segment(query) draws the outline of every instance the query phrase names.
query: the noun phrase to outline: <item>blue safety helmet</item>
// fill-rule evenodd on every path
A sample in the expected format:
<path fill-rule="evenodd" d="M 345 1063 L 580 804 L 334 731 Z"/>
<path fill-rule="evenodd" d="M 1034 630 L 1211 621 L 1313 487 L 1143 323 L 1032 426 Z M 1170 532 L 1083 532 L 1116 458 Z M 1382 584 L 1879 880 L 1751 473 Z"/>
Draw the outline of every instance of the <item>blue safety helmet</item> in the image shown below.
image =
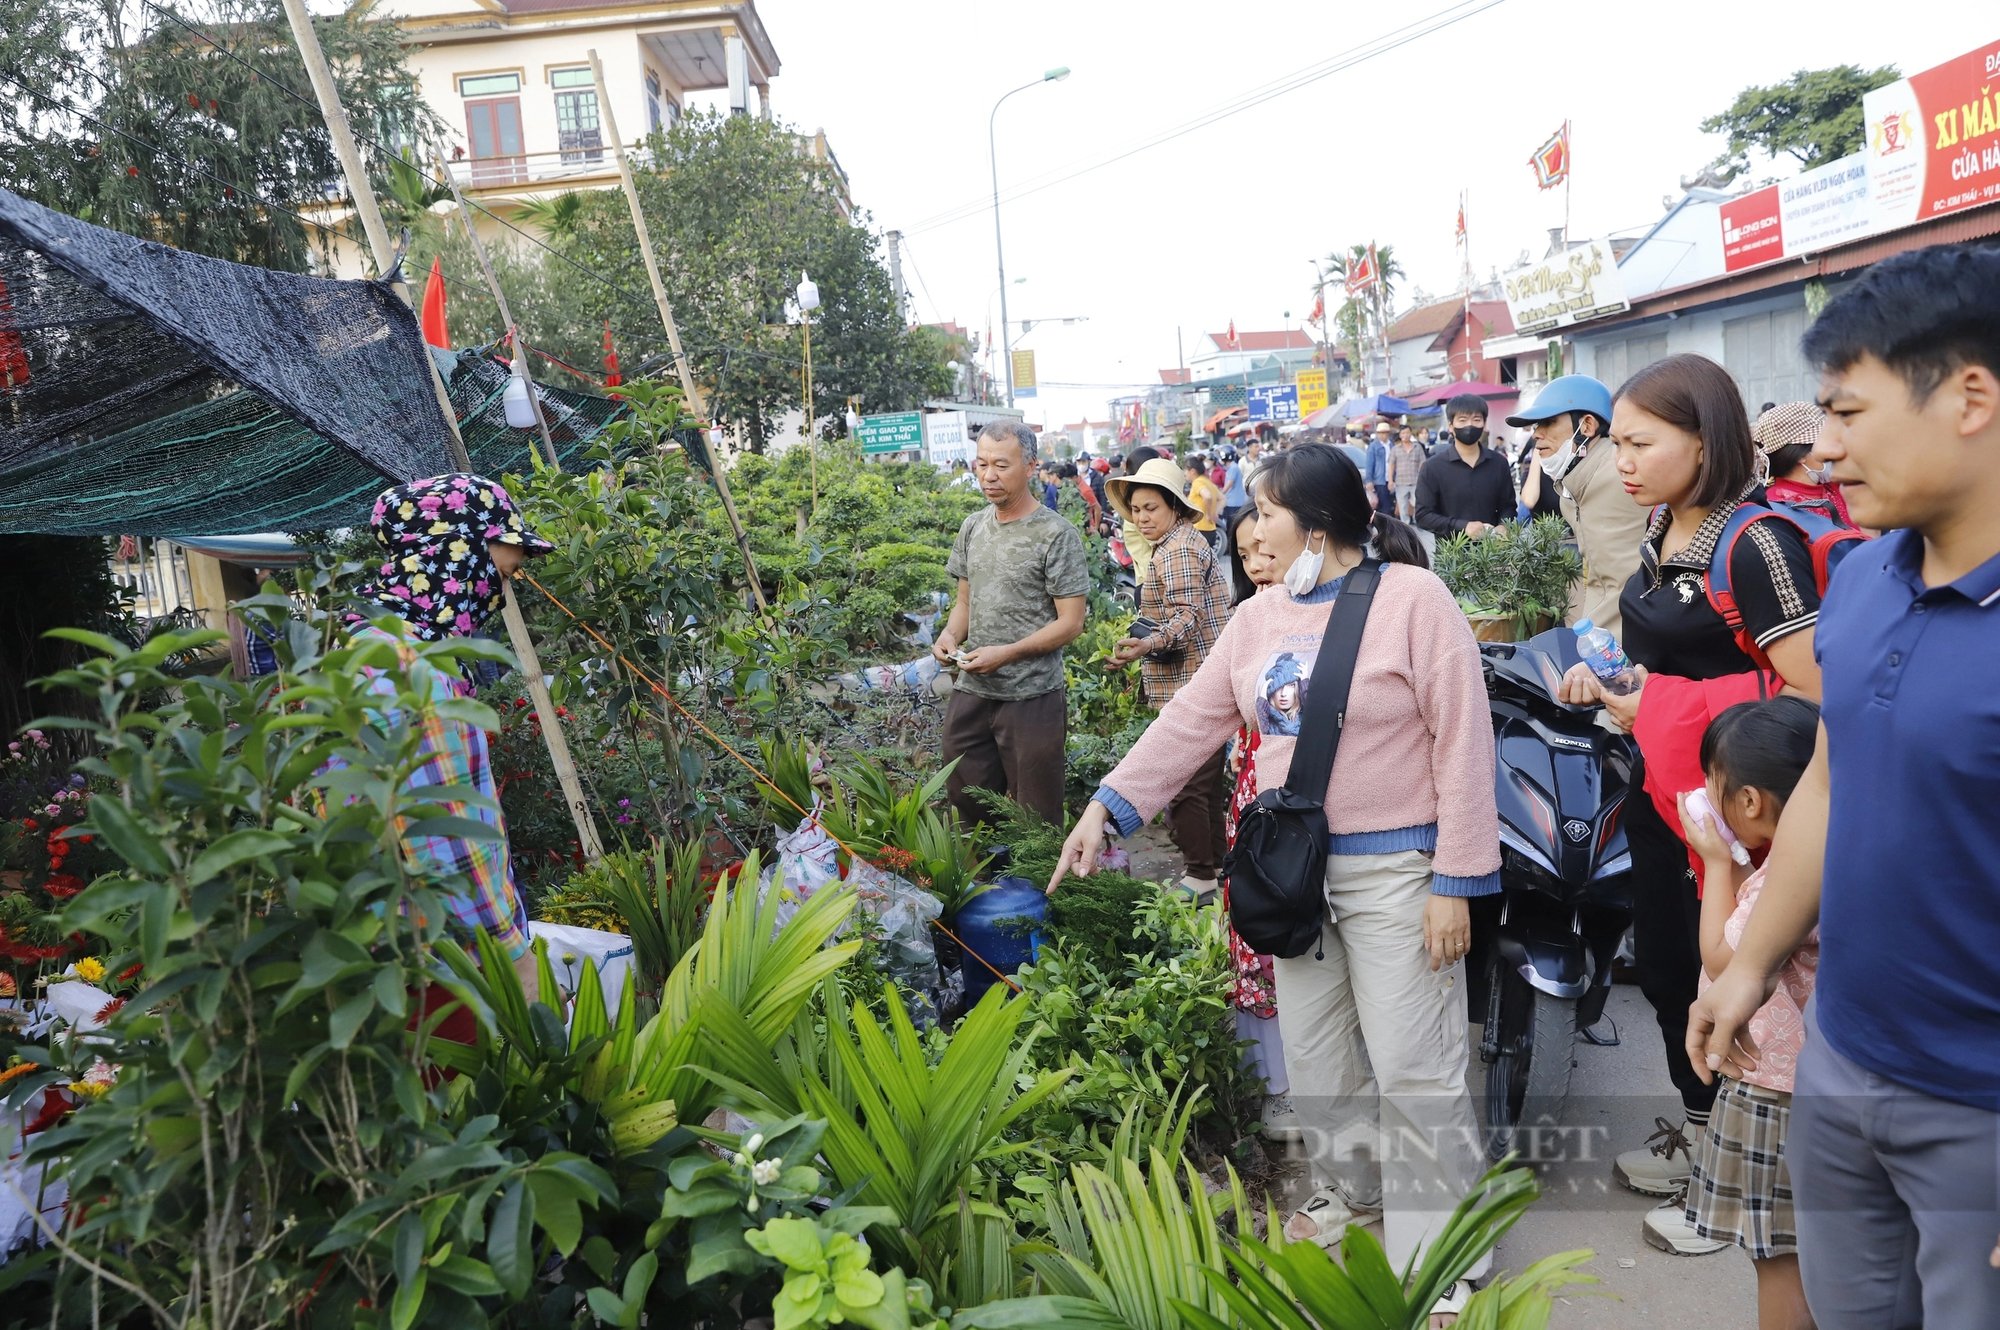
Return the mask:
<path fill-rule="evenodd" d="M 1607 431 L 1612 411 L 1612 394 L 1601 381 L 1586 375 L 1566 375 L 1551 381 L 1539 392 L 1531 407 L 1506 418 L 1507 425 L 1519 427 L 1533 425 L 1566 413 L 1577 414 L 1587 413 L 1596 417 Z"/>

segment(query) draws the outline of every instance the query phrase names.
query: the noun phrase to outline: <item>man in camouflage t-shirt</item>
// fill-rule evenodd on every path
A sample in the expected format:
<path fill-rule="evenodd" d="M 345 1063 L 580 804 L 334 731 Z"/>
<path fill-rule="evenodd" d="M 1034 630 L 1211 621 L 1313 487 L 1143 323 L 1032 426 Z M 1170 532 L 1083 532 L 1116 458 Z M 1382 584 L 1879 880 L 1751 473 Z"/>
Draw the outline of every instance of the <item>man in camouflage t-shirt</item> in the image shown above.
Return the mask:
<path fill-rule="evenodd" d="M 1064 820 L 1066 709 L 1061 650 L 1083 630 L 1089 578 L 1081 538 L 1069 521 L 1042 505 L 1034 494 L 1037 448 L 1033 432 L 1017 421 L 991 423 L 978 439 L 974 472 L 991 505 L 964 520 L 946 567 L 958 584 L 954 606 L 932 649 L 938 660 L 960 671 L 944 724 L 943 760 L 959 760 L 949 783 L 950 795 L 968 826 L 985 812 L 967 793 L 978 787 L 1003 793 L 1060 826 Z"/>

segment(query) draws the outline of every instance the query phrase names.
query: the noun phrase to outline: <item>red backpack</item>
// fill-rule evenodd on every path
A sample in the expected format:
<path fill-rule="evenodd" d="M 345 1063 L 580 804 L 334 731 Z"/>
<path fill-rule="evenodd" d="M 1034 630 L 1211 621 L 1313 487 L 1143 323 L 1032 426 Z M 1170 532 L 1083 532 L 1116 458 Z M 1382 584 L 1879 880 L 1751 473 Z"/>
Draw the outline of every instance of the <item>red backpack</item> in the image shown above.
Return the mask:
<path fill-rule="evenodd" d="M 1731 588 L 1730 561 L 1736 542 L 1754 522 L 1769 520 L 1784 521 L 1799 531 L 1810 551 L 1815 588 L 1823 598 L 1835 567 L 1857 543 L 1869 538 L 1864 533 L 1843 523 L 1831 505 L 1803 504 L 1769 501 L 1764 505 L 1742 503 L 1732 512 L 1716 544 L 1706 581 L 1709 602 L 1730 628 L 1740 649 L 1763 671 L 1773 668 L 1765 652 L 1751 639 Z"/>

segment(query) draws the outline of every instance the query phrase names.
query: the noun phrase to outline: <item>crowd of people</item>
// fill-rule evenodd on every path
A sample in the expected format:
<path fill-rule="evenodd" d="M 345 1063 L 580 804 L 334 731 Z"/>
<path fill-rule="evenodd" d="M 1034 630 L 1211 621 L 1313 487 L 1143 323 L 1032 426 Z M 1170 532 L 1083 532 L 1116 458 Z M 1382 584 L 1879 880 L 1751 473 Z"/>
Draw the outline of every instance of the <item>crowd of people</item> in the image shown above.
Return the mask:
<path fill-rule="evenodd" d="M 1366 561 L 1373 604 L 1356 654 L 1324 811 L 1330 834 L 1319 944 L 1298 958 L 1260 956 L 1238 942 L 1235 1002 L 1276 1098 L 1273 1130 L 1303 1134 L 1318 1190 L 1286 1223 L 1291 1237 L 1333 1245 L 1350 1222 L 1381 1212 L 1392 1265 L 1417 1253 L 1476 1176 L 1463 987 L 1469 899 L 1500 889 L 1492 735 L 1475 641 L 1406 518 L 1435 535 L 1480 538 L 1511 520 L 1561 517 L 1586 566 L 1570 611 L 1613 632 L 1632 663 L 1628 689 L 1577 666 L 1562 695 L 1633 738 L 1638 756 L 1623 820 L 1633 863 L 1636 966 L 1681 1104 L 1650 1139 L 1613 1161 L 1619 1182 L 1666 1199 L 1643 1219 L 1648 1241 L 1684 1256 L 1742 1246 L 1756 1264 L 1761 1327 L 1973 1326 L 2000 1322 L 2000 882 L 1991 810 L 2000 798 L 2000 698 L 1975 668 L 2000 637 L 2000 300 L 2000 249 L 1938 248 L 1883 261 L 1825 308 L 1802 348 L 1823 376 L 1820 402 L 1768 403 L 1753 421 L 1729 372 L 1699 355 L 1671 355 L 1612 387 L 1580 375 L 1555 380 L 1507 424 L 1530 434 L 1516 470 L 1491 444 L 1483 398 L 1450 400 L 1440 448 L 1389 422 L 1349 444 L 1176 462 L 1148 447 L 1097 473 L 1139 569 L 1139 619 L 1105 664 L 1138 663 L 1157 717 L 1074 823 L 1050 890 L 1163 810 L 1188 868 L 1181 887 L 1206 895 L 1246 802 L 1284 783 L 1342 584 Z M 936 655 L 959 666 L 944 756 L 960 759 L 953 792 L 986 783 L 1060 818 L 1063 709 L 1058 650 L 1084 626 L 1082 541 L 1033 495 L 1034 434 L 1002 423 L 981 435 L 976 473 L 991 506 L 967 521 L 951 557 L 959 595 Z M 1430 1151 L 1382 1148 L 1356 1164 L 1356 1121 L 1371 1142 L 1432 1141 Z M 1455 1287 L 1435 1310 L 1448 1325 L 1466 1291 Z"/>

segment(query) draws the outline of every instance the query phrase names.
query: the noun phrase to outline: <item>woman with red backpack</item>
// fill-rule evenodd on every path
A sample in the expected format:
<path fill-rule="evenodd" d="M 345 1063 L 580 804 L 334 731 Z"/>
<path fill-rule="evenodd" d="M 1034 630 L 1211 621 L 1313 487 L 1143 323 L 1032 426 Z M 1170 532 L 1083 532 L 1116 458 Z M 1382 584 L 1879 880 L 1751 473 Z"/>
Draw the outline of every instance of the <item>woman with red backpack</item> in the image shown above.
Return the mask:
<path fill-rule="evenodd" d="M 1603 704 L 1612 721 L 1635 736 L 1642 757 L 1632 785 L 1652 796 L 1627 800 L 1625 826 L 1633 864 L 1635 946 L 1642 990 L 1655 1010 L 1685 1114 L 1682 1123 L 1662 1119 L 1652 1143 L 1619 1155 L 1613 1174 L 1633 1191 L 1669 1197 L 1681 1195 L 1707 1125 L 1715 1090 L 1695 1077 L 1684 1053 L 1686 1015 L 1700 976 L 1698 885 L 1675 819 L 1663 815 L 1682 791 L 1702 786 L 1697 744 L 1709 717 L 1727 706 L 1786 688 L 1818 701 L 1820 682 L 1812 645 L 1829 550 L 1791 509 L 1768 510 L 1751 426 L 1737 385 L 1722 366 L 1700 356 L 1678 354 L 1640 370 L 1616 393 L 1610 430 L 1619 478 L 1633 502 L 1653 508 L 1637 570 L 1620 596 L 1624 648 L 1642 684 L 1627 694 L 1609 693 L 1583 665 L 1564 678 L 1564 701 Z M 1672 1201 L 1647 1215 L 1644 1236 L 1653 1245 L 1688 1256 L 1722 1249 L 1693 1230 L 1678 1202 Z"/>

